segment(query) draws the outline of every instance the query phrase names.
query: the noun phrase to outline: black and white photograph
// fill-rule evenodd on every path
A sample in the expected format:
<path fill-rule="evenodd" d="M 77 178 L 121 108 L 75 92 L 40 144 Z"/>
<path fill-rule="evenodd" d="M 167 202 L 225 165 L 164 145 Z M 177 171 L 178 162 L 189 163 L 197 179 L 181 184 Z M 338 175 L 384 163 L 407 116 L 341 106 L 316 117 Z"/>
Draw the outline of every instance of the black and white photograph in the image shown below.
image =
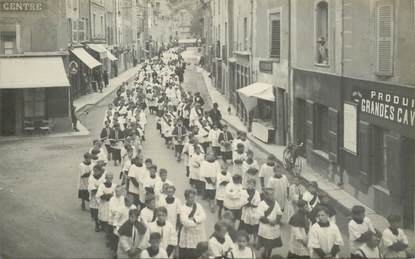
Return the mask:
<path fill-rule="evenodd" d="M 330 258 L 375 259 L 415 258 L 415 0 L 0 0 L 0 259 L 151 259 L 326 259 Z"/>

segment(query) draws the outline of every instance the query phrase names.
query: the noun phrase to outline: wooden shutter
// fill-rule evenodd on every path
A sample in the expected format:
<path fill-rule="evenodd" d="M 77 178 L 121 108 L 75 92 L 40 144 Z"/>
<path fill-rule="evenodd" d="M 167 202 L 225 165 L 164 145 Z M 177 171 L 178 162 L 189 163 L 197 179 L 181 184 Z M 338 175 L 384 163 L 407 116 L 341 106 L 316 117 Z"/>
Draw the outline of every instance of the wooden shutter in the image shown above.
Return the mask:
<path fill-rule="evenodd" d="M 358 128 L 359 135 L 358 136 L 358 151 L 360 159 L 360 178 L 365 185 L 369 185 L 371 181 L 371 145 L 371 139 L 372 137 L 370 124 L 364 121 L 359 121 Z"/>
<path fill-rule="evenodd" d="M 271 28 L 270 55 L 271 58 L 280 58 L 281 40 L 281 26 L 280 15 L 276 14 L 271 16 Z"/>
<path fill-rule="evenodd" d="M 401 142 L 399 137 L 391 135 L 385 135 L 384 139 L 386 151 L 386 156 L 385 160 L 386 165 L 385 167 L 387 178 L 386 183 L 387 181 L 387 186 L 391 196 L 394 200 L 399 201 L 405 197 L 402 197 L 404 193 L 403 191 L 402 178 L 403 177 L 402 172 L 402 165 Z"/>
<path fill-rule="evenodd" d="M 338 111 L 334 109 L 330 108 L 329 109 L 328 113 L 329 121 L 329 149 L 329 159 L 337 163 L 338 161 Z"/>
<path fill-rule="evenodd" d="M 393 76 L 393 53 L 394 43 L 393 39 L 394 27 L 393 16 L 394 18 L 393 8 L 393 4 L 391 3 L 389 4 L 382 4 L 377 6 L 376 13 L 376 73 L 380 75 L 387 76 Z"/>

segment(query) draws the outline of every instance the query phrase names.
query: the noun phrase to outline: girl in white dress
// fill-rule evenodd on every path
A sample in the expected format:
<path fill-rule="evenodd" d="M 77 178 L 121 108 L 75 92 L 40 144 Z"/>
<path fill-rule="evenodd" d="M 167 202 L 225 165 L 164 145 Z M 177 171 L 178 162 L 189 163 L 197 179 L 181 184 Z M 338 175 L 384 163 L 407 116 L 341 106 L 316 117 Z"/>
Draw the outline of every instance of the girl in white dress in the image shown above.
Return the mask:
<path fill-rule="evenodd" d="M 326 207 L 320 206 L 318 210 L 318 218 L 317 222 L 311 227 L 308 236 L 308 247 L 310 251 L 311 258 L 338 258 L 339 256 L 340 247 L 344 245 L 342 237 L 339 229 L 336 224 L 329 221 L 329 213 Z"/>

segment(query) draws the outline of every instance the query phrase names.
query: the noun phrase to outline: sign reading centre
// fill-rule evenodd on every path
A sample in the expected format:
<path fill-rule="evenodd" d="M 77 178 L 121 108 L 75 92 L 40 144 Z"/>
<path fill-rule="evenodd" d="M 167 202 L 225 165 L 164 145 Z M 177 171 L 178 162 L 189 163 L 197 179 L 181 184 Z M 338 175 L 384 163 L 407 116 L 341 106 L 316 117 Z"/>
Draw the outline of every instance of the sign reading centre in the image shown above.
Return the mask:
<path fill-rule="evenodd" d="M 5 11 L 16 12 L 36 12 L 43 11 L 46 7 L 45 3 L 39 2 L 21 2 L 19 1 L 11 2 L 7 1 L 9 2 L 0 2 L 0 11 L 7 12 Z"/>
<path fill-rule="evenodd" d="M 365 92 L 355 91 L 352 94 L 352 98 L 355 102 L 360 104 L 360 112 L 366 113 L 383 119 L 392 121 L 402 125 L 413 127 L 415 126 L 415 98 L 402 96 L 400 95 L 383 92 L 383 91 L 370 90 Z"/>

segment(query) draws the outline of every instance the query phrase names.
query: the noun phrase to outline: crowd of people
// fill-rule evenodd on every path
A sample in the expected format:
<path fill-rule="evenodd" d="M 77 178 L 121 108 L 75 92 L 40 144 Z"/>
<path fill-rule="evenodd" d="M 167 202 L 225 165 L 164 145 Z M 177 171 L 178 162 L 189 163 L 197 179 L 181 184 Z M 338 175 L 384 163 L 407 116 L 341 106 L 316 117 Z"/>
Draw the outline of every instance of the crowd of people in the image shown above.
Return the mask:
<path fill-rule="evenodd" d="M 327 196 L 318 191 L 318 183 L 312 182 L 305 187 L 296 176 L 288 178 L 274 155 L 269 155 L 264 164 L 259 165 L 245 132 L 233 133 L 222 121 L 222 115 L 216 103 L 210 111 L 205 111 L 205 102 L 200 93 L 186 92 L 182 85 L 185 63 L 178 51 L 168 49 L 158 57 L 139 64 L 136 80 L 132 84 L 125 82 L 116 92 L 116 96 L 105 112 L 101 134 L 93 143 L 80 165 L 79 190 L 78 196 L 83 210 L 88 206 L 96 231 L 106 233 L 106 244 L 114 258 L 181 258 L 185 259 L 206 258 L 337 258 L 344 243 L 341 233 L 336 224 L 336 210 L 330 203 Z M 395 215 L 388 218 L 390 226 L 381 233 L 373 227 L 362 206 L 354 206 L 351 212 L 351 219 L 348 226 L 351 258 L 405 258 L 408 241 L 403 231 L 399 228 L 400 217 Z M 184 163 L 183 174 L 189 181 L 189 188 L 184 191 L 184 202 L 178 196 L 174 182 L 169 177 L 169 170 L 156 165 L 152 158 L 148 158 L 143 147 L 147 130 L 157 130 L 167 149 L 172 149 L 176 160 Z M 217 213 L 213 230 L 204 229 L 207 215 L 201 200 L 206 200 L 210 212 Z M 281 224 L 288 224 L 290 228 L 289 242 L 284 245 L 280 228 Z M 106 168 L 111 161 L 118 170 L 115 175 Z M 289 254 L 279 255 L 278 249 L 287 245 Z M 156 117 L 156 125 L 148 124 L 148 116 Z"/>

